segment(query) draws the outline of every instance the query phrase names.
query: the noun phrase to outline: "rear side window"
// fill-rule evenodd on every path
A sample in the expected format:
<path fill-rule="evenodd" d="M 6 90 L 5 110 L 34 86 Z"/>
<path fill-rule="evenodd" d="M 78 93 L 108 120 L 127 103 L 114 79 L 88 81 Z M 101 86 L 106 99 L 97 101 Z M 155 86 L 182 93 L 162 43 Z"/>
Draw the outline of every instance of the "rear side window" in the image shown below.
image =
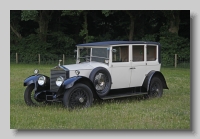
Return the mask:
<path fill-rule="evenodd" d="M 157 52 L 157 48 L 156 50 L 157 47 L 152 45 L 147 45 L 147 61 L 154 61 L 158 58 L 156 56 Z"/>
<path fill-rule="evenodd" d="M 132 51 L 133 56 L 134 57 L 132 57 L 134 62 L 144 61 L 144 45 L 133 45 L 132 48 L 133 53 Z"/>

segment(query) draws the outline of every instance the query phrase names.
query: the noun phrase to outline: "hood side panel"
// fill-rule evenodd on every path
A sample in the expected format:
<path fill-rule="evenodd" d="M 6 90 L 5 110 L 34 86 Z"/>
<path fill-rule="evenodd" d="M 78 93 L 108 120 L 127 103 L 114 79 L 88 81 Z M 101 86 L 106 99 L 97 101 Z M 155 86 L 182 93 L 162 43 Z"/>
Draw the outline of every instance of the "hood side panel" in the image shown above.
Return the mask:
<path fill-rule="evenodd" d="M 91 61 L 93 62 L 85 62 L 77 64 L 63 65 L 63 66 L 69 70 L 91 70 L 97 67 L 103 67 L 107 69 L 108 67 L 108 65 L 100 62 L 95 62 Z"/>

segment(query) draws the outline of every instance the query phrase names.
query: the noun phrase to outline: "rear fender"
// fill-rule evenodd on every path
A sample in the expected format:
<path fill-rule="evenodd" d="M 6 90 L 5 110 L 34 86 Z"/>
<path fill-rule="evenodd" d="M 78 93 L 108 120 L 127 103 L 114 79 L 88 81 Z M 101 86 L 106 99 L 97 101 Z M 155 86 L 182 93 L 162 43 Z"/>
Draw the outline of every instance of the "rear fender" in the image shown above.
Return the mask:
<path fill-rule="evenodd" d="M 166 81 L 162 73 L 161 72 L 152 70 L 152 71 L 149 72 L 145 78 L 145 79 L 142 86 L 143 87 L 147 89 L 148 92 L 149 90 L 149 85 L 150 87 L 151 78 L 152 80 L 154 76 L 155 78 L 155 76 L 159 78 L 161 81 L 163 85 L 163 89 L 169 89 L 166 83 Z"/>

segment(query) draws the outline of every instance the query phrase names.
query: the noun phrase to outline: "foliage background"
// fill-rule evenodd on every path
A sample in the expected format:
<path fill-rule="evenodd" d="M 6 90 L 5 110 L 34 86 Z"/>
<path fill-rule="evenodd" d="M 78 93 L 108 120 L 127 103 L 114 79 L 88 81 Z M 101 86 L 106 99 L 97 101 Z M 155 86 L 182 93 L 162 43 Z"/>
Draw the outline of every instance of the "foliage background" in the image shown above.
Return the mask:
<path fill-rule="evenodd" d="M 37 54 L 42 54 L 42 60 L 45 61 L 56 59 L 58 55 L 73 55 L 73 50 L 75 49 L 75 45 L 81 43 L 98 41 L 121 40 L 153 41 L 161 42 L 162 48 L 162 61 L 163 65 L 172 65 L 174 54 L 178 54 L 179 58 L 182 58 L 183 60 L 190 61 L 190 10 L 10 10 L 10 56 L 16 53 L 19 53 L 21 58 L 21 62 L 26 63 L 33 63 L 37 58 Z"/>

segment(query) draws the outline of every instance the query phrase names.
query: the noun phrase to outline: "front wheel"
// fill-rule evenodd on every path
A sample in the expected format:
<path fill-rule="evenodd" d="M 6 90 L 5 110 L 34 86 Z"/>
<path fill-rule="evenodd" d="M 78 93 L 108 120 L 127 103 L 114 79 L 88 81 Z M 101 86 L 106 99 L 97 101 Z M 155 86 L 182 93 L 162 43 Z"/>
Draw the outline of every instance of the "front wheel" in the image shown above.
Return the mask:
<path fill-rule="evenodd" d="M 67 90 L 66 91 L 63 98 L 63 103 L 66 108 L 72 109 L 79 108 L 83 108 L 90 107 L 92 105 L 93 99 L 93 94 L 91 90 L 88 86 L 84 84 L 79 83 L 75 85 L 71 88 Z"/>
<path fill-rule="evenodd" d="M 32 84 L 28 86 L 27 87 L 24 93 L 24 97 L 25 103 L 29 106 L 38 106 L 42 104 L 44 104 L 44 100 L 37 100 L 35 99 L 34 84 Z"/>
<path fill-rule="evenodd" d="M 163 86 L 161 81 L 158 77 L 154 77 L 151 81 L 148 95 L 150 98 L 161 97 L 162 97 L 163 91 Z"/>

